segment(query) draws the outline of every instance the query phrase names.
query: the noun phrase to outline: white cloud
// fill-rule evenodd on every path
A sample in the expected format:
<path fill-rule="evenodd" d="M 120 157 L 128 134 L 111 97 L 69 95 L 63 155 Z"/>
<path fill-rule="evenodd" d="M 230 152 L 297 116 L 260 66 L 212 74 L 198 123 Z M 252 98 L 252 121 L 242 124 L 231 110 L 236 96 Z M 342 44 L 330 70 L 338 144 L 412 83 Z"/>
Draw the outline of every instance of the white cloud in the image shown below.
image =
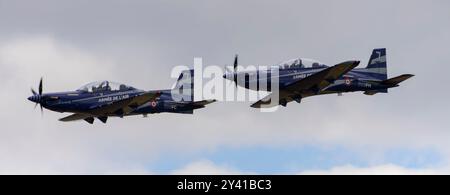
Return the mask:
<path fill-rule="evenodd" d="M 440 170 L 434 169 L 415 169 L 407 168 L 400 166 L 392 164 L 382 164 L 384 165 L 379 165 L 367 167 L 358 167 L 351 165 L 338 166 L 327 170 L 308 170 L 300 172 L 299 174 L 304 175 L 414 175 L 445 174 L 449 174 L 449 171 L 444 169 Z"/>
<path fill-rule="evenodd" d="M 6 69 L 5 74 L 2 80 L 6 86 L 20 87 L 21 84 L 32 83 L 37 85 L 40 76 L 43 76 L 45 83 L 51 83 L 51 85 L 44 85 L 52 88 L 46 90 L 65 90 L 69 87 L 78 87 L 81 83 L 95 79 L 103 78 L 107 78 L 112 75 L 114 64 L 107 58 L 102 58 L 81 50 L 67 43 L 62 43 L 50 36 L 46 35 L 41 35 L 37 36 L 26 36 L 7 40 L 2 42 L 0 49 L 0 63 L 2 68 Z"/>
<path fill-rule="evenodd" d="M 422 175 L 449 174 L 450 172 L 447 168 L 431 168 L 430 169 L 424 168 L 406 168 L 398 165 L 392 164 L 383 164 L 371 166 L 363 167 L 365 166 L 353 166 L 355 165 L 350 165 L 337 166 L 329 169 L 319 170 L 305 170 L 296 174 L 303 175 Z M 204 159 L 192 162 L 181 168 L 176 170 L 171 171 L 171 174 L 180 175 L 225 175 L 248 174 L 261 174 L 256 172 L 257 173 L 244 172 L 239 170 L 234 167 L 225 165 L 220 165 L 209 160 Z M 284 174 L 294 174 L 293 172 L 283 173 Z"/>
<path fill-rule="evenodd" d="M 208 160 L 198 160 L 200 161 L 195 161 L 185 166 L 180 169 L 171 171 L 171 174 L 178 175 L 232 175 L 247 174 L 245 173 L 237 170 L 226 165 L 218 165 Z"/>

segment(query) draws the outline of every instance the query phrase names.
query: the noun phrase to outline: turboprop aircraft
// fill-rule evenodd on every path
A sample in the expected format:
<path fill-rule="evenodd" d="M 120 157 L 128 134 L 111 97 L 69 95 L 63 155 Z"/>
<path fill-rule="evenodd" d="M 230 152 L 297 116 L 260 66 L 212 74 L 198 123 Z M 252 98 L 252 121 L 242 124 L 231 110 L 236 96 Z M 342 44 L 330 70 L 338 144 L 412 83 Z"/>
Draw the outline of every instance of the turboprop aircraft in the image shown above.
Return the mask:
<path fill-rule="evenodd" d="M 104 81 L 89 83 L 74 91 L 50 93 L 43 93 L 43 83 L 41 78 L 39 85 L 38 92 L 31 88 L 33 95 L 27 99 L 36 103 L 35 108 L 39 103 L 42 113 L 44 108 L 61 113 L 68 112 L 73 114 L 59 120 L 64 122 L 71 121 L 84 120 L 89 123 L 93 124 L 95 117 L 106 124 L 108 117 L 121 117 L 133 115 L 143 115 L 145 118 L 149 114 L 168 112 L 170 113 L 193 114 L 193 110 L 203 108 L 208 104 L 215 102 L 215 100 L 193 101 L 193 70 L 186 70 L 181 73 L 173 89 L 145 91 L 126 85 L 108 81 Z"/>
<path fill-rule="evenodd" d="M 303 98 L 319 95 L 330 94 L 341 94 L 347 92 L 354 92 L 361 91 L 366 95 L 373 95 L 379 93 L 387 93 L 389 88 L 398 87 L 400 83 L 414 76 L 411 74 L 405 74 L 389 79 L 387 77 L 387 72 L 386 49 L 382 48 L 374 49 L 367 66 L 364 68 L 356 68 L 361 61 L 351 60 L 332 66 L 328 66 L 317 61 L 301 58 L 292 59 L 273 66 L 265 71 L 258 70 L 254 71 L 237 71 L 238 61 L 237 55 L 235 58 L 233 71 L 229 71 L 223 77 L 234 82 L 238 85 L 253 90 L 272 91 L 272 86 L 278 85 L 279 93 L 272 93 L 250 106 L 255 108 L 270 107 L 281 105 L 285 107 L 289 102 L 294 101 L 300 103 Z M 274 94 L 278 95 L 279 103 L 272 103 L 271 100 L 274 99 Z M 272 77 L 277 77 L 278 83 L 271 83 Z M 278 75 L 272 74 L 274 68 L 278 69 Z M 261 83 L 264 83 L 264 87 L 260 87 Z"/>

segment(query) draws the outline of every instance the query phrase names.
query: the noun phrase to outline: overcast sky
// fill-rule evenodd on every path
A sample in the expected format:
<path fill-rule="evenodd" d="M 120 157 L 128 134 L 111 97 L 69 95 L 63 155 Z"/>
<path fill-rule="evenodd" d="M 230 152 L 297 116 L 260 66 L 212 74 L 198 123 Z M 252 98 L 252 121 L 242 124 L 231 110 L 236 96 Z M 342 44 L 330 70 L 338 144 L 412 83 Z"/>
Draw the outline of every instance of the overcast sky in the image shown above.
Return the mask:
<path fill-rule="evenodd" d="M 324 1 L 152 1 L 82 0 L 78 1 L 50 0 L 0 0 L 0 110 L 0 173 L 102 174 L 125 173 L 139 174 L 228 173 L 296 174 L 371 173 L 450 173 L 450 155 L 449 92 L 448 87 L 450 66 L 450 2 L 445 0 L 364 1 L 358 0 Z M 125 83 L 141 89 L 161 89 L 170 87 L 175 80 L 170 77 L 172 67 L 179 65 L 192 65 L 194 57 L 202 57 L 205 65 L 224 65 L 232 63 L 234 54 L 238 53 L 242 65 L 270 65 L 295 57 L 314 58 L 331 65 L 350 59 L 360 59 L 362 67 L 366 65 L 373 48 L 388 48 L 388 73 L 390 77 L 408 73 L 417 75 L 386 94 L 367 96 L 357 93 L 308 98 L 300 104 L 292 103 L 274 113 L 263 113 L 249 107 L 252 102 L 229 103 L 221 102 L 213 104 L 190 115 L 165 114 L 110 119 L 107 124 L 82 122 L 62 123 L 57 120 L 67 115 L 46 110 L 43 117 L 26 98 L 31 94 L 30 87 L 37 88 L 40 76 L 44 76 L 44 92 L 73 90 L 88 82 L 105 79 Z"/>

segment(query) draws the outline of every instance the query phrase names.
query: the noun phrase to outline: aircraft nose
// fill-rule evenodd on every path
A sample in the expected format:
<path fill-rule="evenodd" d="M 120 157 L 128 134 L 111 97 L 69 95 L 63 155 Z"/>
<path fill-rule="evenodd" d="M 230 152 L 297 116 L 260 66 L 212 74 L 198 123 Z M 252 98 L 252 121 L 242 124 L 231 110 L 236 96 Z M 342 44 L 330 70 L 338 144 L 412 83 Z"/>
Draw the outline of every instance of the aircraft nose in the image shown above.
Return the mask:
<path fill-rule="evenodd" d="M 29 101 L 37 103 L 37 99 L 36 96 L 31 96 L 27 98 Z"/>
<path fill-rule="evenodd" d="M 235 73 L 225 73 L 223 76 L 224 79 L 233 80 Z"/>
<path fill-rule="evenodd" d="M 27 98 L 28 100 L 34 102 L 33 100 L 33 96 L 31 96 Z"/>

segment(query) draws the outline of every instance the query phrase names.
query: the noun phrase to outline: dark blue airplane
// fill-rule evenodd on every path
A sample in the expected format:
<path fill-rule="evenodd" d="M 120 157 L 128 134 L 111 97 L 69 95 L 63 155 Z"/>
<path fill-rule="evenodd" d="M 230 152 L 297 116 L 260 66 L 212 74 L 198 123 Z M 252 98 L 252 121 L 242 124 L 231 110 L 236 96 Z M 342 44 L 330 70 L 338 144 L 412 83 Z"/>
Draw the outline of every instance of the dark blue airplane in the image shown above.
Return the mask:
<path fill-rule="evenodd" d="M 366 68 L 354 68 L 359 65 L 360 61 L 347 61 L 330 67 L 317 61 L 300 58 L 285 61 L 266 71 L 237 71 L 237 55 L 234 64 L 234 71 L 225 74 L 224 78 L 234 81 L 238 85 L 253 90 L 271 91 L 272 85 L 279 85 L 279 100 L 278 104 L 271 104 L 273 93 L 250 106 L 255 108 L 268 107 L 281 105 L 286 106 L 288 102 L 295 101 L 300 103 L 303 98 L 318 95 L 331 94 L 336 93 L 340 95 L 345 92 L 351 92 L 362 91 L 367 95 L 373 95 L 379 93 L 387 93 L 389 88 L 398 87 L 400 83 L 414 76 L 410 74 L 405 74 L 393 78 L 387 79 L 387 72 L 386 49 L 383 48 L 379 49 L 374 49 Z M 279 76 L 278 83 L 270 83 L 272 76 L 275 77 Z M 279 75 L 272 75 L 273 68 L 279 68 Z M 266 87 L 260 87 L 260 83 L 264 83 Z M 260 75 L 265 73 L 266 77 Z"/>
<path fill-rule="evenodd" d="M 148 114 L 167 112 L 172 113 L 193 114 L 193 110 L 203 108 L 208 104 L 215 102 L 215 100 L 193 101 L 193 70 L 188 70 L 181 73 L 173 89 L 145 91 L 141 90 L 122 84 L 107 81 L 95 82 L 86 85 L 75 91 L 54 93 L 43 93 L 42 77 L 39 84 L 39 91 L 37 92 L 31 88 L 33 95 L 27 99 L 40 105 L 42 113 L 43 107 L 50 110 L 63 113 L 63 112 L 69 112 L 74 114 L 60 119 L 60 121 L 69 121 L 84 120 L 93 125 L 94 117 L 106 124 L 108 117 L 122 117 L 132 115 L 142 115 L 146 118 Z"/>

